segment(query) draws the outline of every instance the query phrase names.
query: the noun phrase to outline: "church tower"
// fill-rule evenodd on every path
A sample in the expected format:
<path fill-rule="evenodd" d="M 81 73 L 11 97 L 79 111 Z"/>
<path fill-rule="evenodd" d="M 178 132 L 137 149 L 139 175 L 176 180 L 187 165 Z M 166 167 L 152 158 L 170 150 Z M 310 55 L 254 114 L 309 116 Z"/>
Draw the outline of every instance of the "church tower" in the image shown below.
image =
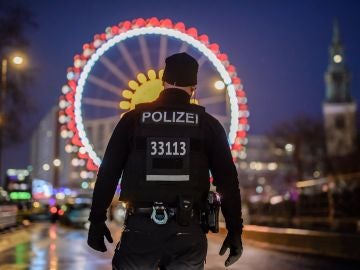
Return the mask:
<path fill-rule="evenodd" d="M 325 126 L 327 155 L 330 157 L 341 157 L 352 153 L 355 149 L 356 125 L 356 105 L 351 96 L 349 87 L 350 85 L 350 74 L 345 65 L 345 60 L 344 49 L 340 39 L 340 29 L 336 20 L 333 27 L 333 36 L 331 45 L 329 48 L 329 63 L 325 74 L 326 94 L 326 99 L 323 105 L 323 111 Z"/>

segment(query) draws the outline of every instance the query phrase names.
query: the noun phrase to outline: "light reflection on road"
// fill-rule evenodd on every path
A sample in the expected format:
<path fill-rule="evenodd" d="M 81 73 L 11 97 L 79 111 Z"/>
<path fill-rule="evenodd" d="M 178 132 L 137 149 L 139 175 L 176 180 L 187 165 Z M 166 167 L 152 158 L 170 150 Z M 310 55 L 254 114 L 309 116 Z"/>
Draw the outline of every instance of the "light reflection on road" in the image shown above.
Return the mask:
<path fill-rule="evenodd" d="M 91 250 L 86 243 L 87 231 L 79 229 L 74 230 L 54 224 L 36 224 L 31 231 L 31 242 L 19 244 L 12 248 L 5 251 L 0 254 L 0 270 L 24 269 L 35 270 L 43 270 L 47 269 L 51 270 L 84 269 L 96 269 L 103 270 L 111 269 L 111 252 L 101 253 Z"/>
<path fill-rule="evenodd" d="M 87 230 L 67 228 L 56 224 L 43 224 L 32 224 L 30 242 L 18 244 L 11 248 L 0 253 L 0 270 L 82 270 L 111 270 L 111 261 L 116 242 L 120 239 L 121 231 L 120 227 L 113 224 L 109 226 L 113 236 L 114 244 L 107 244 L 108 251 L 104 253 L 95 251 L 88 247 L 86 242 L 87 236 Z M 244 253 L 241 259 L 235 264 L 226 269 L 257 270 L 270 269 L 292 270 L 315 269 L 327 269 L 336 270 L 344 269 L 351 270 L 360 269 L 359 264 L 320 257 L 299 255 L 300 254 L 284 253 L 253 247 L 245 244 Z M 225 235 L 217 234 L 210 234 L 208 237 L 208 255 L 205 270 L 215 270 L 224 269 L 224 263 L 226 256 L 222 257 L 218 255 L 218 251 Z"/>

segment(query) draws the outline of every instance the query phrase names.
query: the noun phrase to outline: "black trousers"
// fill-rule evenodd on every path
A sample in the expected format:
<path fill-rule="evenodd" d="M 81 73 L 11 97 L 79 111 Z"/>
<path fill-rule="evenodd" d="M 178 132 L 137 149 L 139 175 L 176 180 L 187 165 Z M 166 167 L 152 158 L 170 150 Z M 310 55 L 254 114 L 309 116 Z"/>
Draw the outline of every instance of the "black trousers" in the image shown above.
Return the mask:
<path fill-rule="evenodd" d="M 206 237 L 197 221 L 193 220 L 189 226 L 179 226 L 174 218 L 170 219 L 167 224 L 161 225 L 157 225 L 151 220 L 149 216 L 141 214 L 135 214 L 128 217 L 125 224 L 125 228 L 120 241 L 116 248 L 112 263 L 114 270 L 156 270 L 160 265 L 160 269 L 173 270 L 203 270 L 206 257 L 207 249 L 207 241 Z"/>

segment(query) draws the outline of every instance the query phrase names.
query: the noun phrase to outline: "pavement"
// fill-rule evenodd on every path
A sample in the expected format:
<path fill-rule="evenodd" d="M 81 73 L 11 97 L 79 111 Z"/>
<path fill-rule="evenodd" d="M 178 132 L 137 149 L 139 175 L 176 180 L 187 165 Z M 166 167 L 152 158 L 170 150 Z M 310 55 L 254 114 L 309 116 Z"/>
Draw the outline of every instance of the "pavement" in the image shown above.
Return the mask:
<path fill-rule="evenodd" d="M 21 226 L 21 227 L 16 228 L 3 232 L 0 233 L 0 253 L 6 250 L 24 242 L 28 242 L 30 240 L 31 228 L 29 227 L 25 227 Z"/>
<path fill-rule="evenodd" d="M 262 248 L 268 248 L 288 252 L 292 252 L 300 254 L 306 254 L 324 256 L 331 258 L 337 258 L 358 261 L 360 264 L 360 234 L 351 234 L 319 231 L 287 228 L 275 228 L 262 226 L 248 225 L 244 228 L 243 238 L 252 244 Z"/>
<path fill-rule="evenodd" d="M 24 269 L 37 270 L 47 269 L 52 270 L 63 270 L 72 269 L 80 270 L 84 269 L 89 270 L 111 270 L 111 260 L 115 247 L 115 243 L 121 238 L 121 227 L 111 223 L 110 226 L 114 240 L 113 244 L 107 243 L 108 251 L 103 253 L 95 251 L 88 247 L 86 243 L 87 234 L 87 230 L 81 229 L 74 229 L 56 224 L 41 223 L 39 224 L 33 224 L 29 227 L 23 230 L 1 235 L 0 270 L 20 270 Z M 244 253 L 240 260 L 233 265 L 227 268 L 224 267 L 224 262 L 228 255 L 218 256 L 219 249 L 225 236 L 223 230 L 220 234 L 208 234 L 208 252 L 205 270 L 233 269 L 250 270 L 276 269 L 283 270 L 302 270 L 306 269 L 327 270 L 338 270 L 342 269 L 351 270 L 360 269 L 360 265 L 353 261 L 332 258 L 320 256 L 310 256 L 306 254 L 278 251 L 260 247 L 249 242 L 247 238 L 244 239 Z"/>

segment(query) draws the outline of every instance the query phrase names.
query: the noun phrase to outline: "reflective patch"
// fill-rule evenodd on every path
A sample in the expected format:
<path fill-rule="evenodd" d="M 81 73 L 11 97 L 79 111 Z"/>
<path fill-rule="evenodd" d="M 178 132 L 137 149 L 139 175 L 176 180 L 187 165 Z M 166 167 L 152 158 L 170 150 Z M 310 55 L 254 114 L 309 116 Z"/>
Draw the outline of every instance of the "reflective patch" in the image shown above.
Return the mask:
<path fill-rule="evenodd" d="M 180 137 L 176 138 L 172 137 L 147 137 L 146 162 L 146 181 L 180 182 L 186 181 L 190 181 L 189 156 L 190 158 L 190 139 L 185 137 Z"/>
<path fill-rule="evenodd" d="M 199 116 L 197 113 L 180 111 L 155 111 L 153 112 L 143 112 L 141 118 L 141 123 L 146 124 L 179 124 L 197 126 L 199 123 Z"/>
<path fill-rule="evenodd" d="M 189 175 L 146 175 L 146 181 L 189 181 Z"/>

